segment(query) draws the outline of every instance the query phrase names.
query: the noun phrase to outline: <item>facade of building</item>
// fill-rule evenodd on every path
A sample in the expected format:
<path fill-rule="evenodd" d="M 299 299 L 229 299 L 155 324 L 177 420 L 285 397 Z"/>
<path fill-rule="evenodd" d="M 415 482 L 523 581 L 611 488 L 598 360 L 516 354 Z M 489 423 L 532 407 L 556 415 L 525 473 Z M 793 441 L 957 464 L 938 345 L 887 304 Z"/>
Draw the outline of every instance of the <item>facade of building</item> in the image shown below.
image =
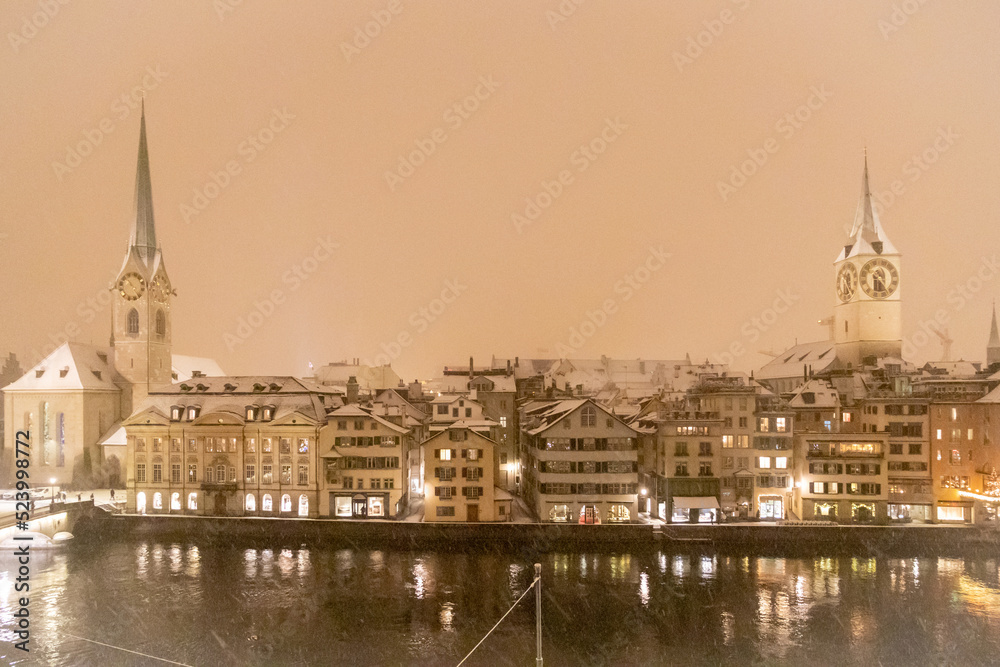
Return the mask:
<path fill-rule="evenodd" d="M 327 414 L 327 426 L 320 431 L 320 459 L 322 467 L 321 495 L 319 509 L 319 516 L 342 518 L 380 518 L 397 517 L 405 509 L 403 502 L 408 486 L 409 467 L 407 467 L 410 430 L 355 404 L 350 404 L 330 410 Z"/>
<path fill-rule="evenodd" d="M 424 522 L 490 522 L 511 520 L 511 496 L 506 493 L 498 494 L 494 486 L 493 465 L 495 442 L 468 427 L 460 420 L 425 440 L 420 446 L 425 461 L 424 492 Z"/>
<path fill-rule="evenodd" d="M 886 461 L 888 446 L 887 434 L 800 434 L 796 439 L 796 454 L 795 459 L 798 494 L 794 500 L 796 514 L 806 520 L 829 520 L 841 523 L 878 524 L 888 523 L 888 481 Z"/>
<path fill-rule="evenodd" d="M 343 395 L 290 377 L 270 376 L 201 378 L 153 389 L 134 414 L 123 421 L 128 441 L 126 466 L 127 510 L 143 514 L 191 514 L 221 516 L 265 516 L 314 517 L 320 515 L 321 461 L 318 456 L 320 433 L 326 423 L 326 405 L 341 406 Z"/>
<path fill-rule="evenodd" d="M 637 432 L 593 399 L 571 399 L 531 405 L 521 417 L 522 460 L 524 464 L 523 490 L 525 500 L 541 521 L 574 522 L 587 524 L 635 521 L 638 508 L 638 469 Z"/>

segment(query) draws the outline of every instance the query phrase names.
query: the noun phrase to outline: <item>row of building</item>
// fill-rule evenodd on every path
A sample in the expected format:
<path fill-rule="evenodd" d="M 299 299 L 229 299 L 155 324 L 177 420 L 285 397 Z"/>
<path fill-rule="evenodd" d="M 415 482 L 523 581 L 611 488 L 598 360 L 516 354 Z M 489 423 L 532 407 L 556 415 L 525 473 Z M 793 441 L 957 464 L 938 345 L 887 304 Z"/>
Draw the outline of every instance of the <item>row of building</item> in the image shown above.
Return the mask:
<path fill-rule="evenodd" d="M 872 201 L 865 164 L 862 192 L 851 233 L 833 265 L 833 312 L 828 339 L 792 347 L 748 376 L 706 360 L 502 359 L 446 365 L 438 378 L 407 384 L 388 366 L 370 367 L 355 362 L 324 365 L 310 377 L 226 375 L 214 360 L 173 354 L 172 313 L 175 296 L 156 237 L 144 113 L 141 119 L 134 208 L 125 260 L 111 289 L 112 336 L 106 348 L 67 341 L 23 374 L 12 358 L 5 366 L 0 484 L 13 485 L 17 433 L 28 436 L 33 477 L 72 488 L 125 487 L 128 511 L 140 513 L 365 519 L 400 519 L 422 501 L 425 521 L 511 521 L 516 507 L 542 521 L 594 524 L 656 518 L 673 523 L 733 520 L 830 521 L 845 523 L 933 522 L 994 523 L 1000 490 L 995 469 L 1000 463 L 1000 339 L 994 314 L 985 363 L 945 362 L 916 367 L 902 358 L 901 255 L 886 235 Z"/>

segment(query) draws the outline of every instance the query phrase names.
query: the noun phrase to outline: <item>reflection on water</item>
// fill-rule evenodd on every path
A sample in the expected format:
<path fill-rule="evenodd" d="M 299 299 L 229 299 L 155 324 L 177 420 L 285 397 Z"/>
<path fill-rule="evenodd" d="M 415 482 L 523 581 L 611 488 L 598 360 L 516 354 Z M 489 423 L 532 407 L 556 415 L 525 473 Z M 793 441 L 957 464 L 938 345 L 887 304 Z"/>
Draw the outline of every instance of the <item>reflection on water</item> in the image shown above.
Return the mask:
<path fill-rule="evenodd" d="M 188 664 L 454 664 L 474 646 L 533 581 L 533 564 L 512 554 L 305 548 L 247 548 L 206 544 L 141 542 L 75 546 L 66 552 L 32 557 L 32 660 L 54 665 L 128 664 L 128 654 L 64 635 L 71 634 Z M 782 558 L 648 551 L 633 553 L 555 553 L 542 556 L 544 640 L 546 665 L 720 664 L 725 662 L 782 664 L 917 663 L 980 664 L 994 661 L 1000 652 L 1000 559 L 828 557 Z M 530 665 L 534 657 L 534 601 L 530 593 L 478 651 L 479 664 Z M 12 649 L 17 602 L 11 554 L 0 556 L 0 656 L 5 663 L 29 662 Z"/>

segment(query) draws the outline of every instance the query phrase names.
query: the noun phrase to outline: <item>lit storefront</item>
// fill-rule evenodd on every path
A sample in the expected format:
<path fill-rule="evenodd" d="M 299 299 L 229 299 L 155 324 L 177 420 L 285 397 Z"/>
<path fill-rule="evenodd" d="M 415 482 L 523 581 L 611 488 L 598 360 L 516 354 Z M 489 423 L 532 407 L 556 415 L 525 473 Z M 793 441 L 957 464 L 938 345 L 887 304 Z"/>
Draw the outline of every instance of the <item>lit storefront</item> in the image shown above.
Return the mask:
<path fill-rule="evenodd" d="M 389 493 L 355 493 L 351 494 L 347 493 L 331 493 L 330 503 L 333 510 L 333 516 L 337 518 L 383 518 L 387 516 L 386 510 L 389 500 Z"/>
<path fill-rule="evenodd" d="M 711 496 L 702 496 L 688 497 L 674 496 L 672 502 L 671 523 L 712 523 L 717 521 L 720 507 L 717 497 Z"/>

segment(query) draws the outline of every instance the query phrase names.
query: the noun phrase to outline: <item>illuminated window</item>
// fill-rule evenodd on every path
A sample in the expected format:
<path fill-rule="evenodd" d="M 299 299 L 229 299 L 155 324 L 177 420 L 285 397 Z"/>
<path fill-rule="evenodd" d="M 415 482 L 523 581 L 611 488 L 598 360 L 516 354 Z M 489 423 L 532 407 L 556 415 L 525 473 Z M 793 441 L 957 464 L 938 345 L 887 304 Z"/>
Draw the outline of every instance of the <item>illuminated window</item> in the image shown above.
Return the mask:
<path fill-rule="evenodd" d="M 256 438 L 245 438 L 245 453 L 256 453 Z"/>
<path fill-rule="evenodd" d="M 197 483 L 197 463 L 188 463 L 188 483 Z"/>
<path fill-rule="evenodd" d="M 298 485 L 308 485 L 308 465 L 299 464 L 298 469 Z"/>
<path fill-rule="evenodd" d="M 596 426 L 596 408 L 592 406 L 588 405 L 581 410 L 581 427 L 592 427 Z"/>
<path fill-rule="evenodd" d="M 256 466 L 253 464 L 247 464 L 245 467 L 245 478 L 247 483 L 256 483 Z"/>
<path fill-rule="evenodd" d="M 155 492 L 153 498 L 153 509 L 162 509 L 162 494 L 159 492 Z"/>
<path fill-rule="evenodd" d="M 568 522 L 569 510 L 568 505 L 564 504 L 558 504 L 560 505 L 555 505 L 550 509 L 549 516 L 549 520 L 555 522 Z"/>
<path fill-rule="evenodd" d="M 158 463 L 154 463 L 153 468 L 152 483 L 158 483 L 162 482 L 162 464 Z"/>
<path fill-rule="evenodd" d="M 973 441 L 973 430 L 974 429 L 970 428 L 967 431 L 967 439 L 971 441 L 972 439 Z"/>
<path fill-rule="evenodd" d="M 171 496 L 171 504 L 170 509 L 173 511 L 178 511 L 181 509 L 180 492 L 174 492 Z"/>
<path fill-rule="evenodd" d="M 846 411 L 842 413 L 842 421 L 846 423 L 852 421 L 852 414 Z"/>
<path fill-rule="evenodd" d="M 936 432 L 936 438 L 937 440 L 941 440 L 942 438 L 942 429 L 937 429 Z"/>
<path fill-rule="evenodd" d="M 251 512 L 256 511 L 256 500 L 254 494 L 248 493 L 245 499 L 245 511 Z"/>
<path fill-rule="evenodd" d="M 958 417 L 957 410 L 958 409 L 954 407 L 952 408 L 951 409 L 951 420 L 953 421 L 957 421 Z"/>
<path fill-rule="evenodd" d="M 957 465 L 961 464 L 961 458 L 960 451 L 954 448 L 951 452 L 949 461 L 952 465 Z"/>
<path fill-rule="evenodd" d="M 440 449 L 442 450 L 437 450 L 439 454 L 438 458 L 441 460 L 451 460 L 451 449 Z"/>
<path fill-rule="evenodd" d="M 722 448 L 734 448 L 734 435 L 722 435 Z"/>
<path fill-rule="evenodd" d="M 776 420 L 776 432 L 786 432 L 786 417 L 777 417 Z"/>
<path fill-rule="evenodd" d="M 775 469 L 787 469 L 788 465 L 788 461 L 787 457 L 775 457 Z"/>
<path fill-rule="evenodd" d="M 281 512 L 291 512 L 291 498 L 289 494 L 284 494 L 281 499 Z"/>
<path fill-rule="evenodd" d="M 309 443 L 308 438 L 298 438 L 298 451 L 300 454 L 304 454 L 308 453 L 309 447 Z"/>
<path fill-rule="evenodd" d="M 762 469 L 769 469 L 771 466 L 771 461 L 770 457 L 759 457 L 758 462 L 758 467 Z"/>
<path fill-rule="evenodd" d="M 767 417 L 760 417 L 759 420 L 759 432 L 769 432 L 769 421 Z"/>
<path fill-rule="evenodd" d="M 188 497 L 188 510 L 197 510 L 197 493 L 191 492 Z"/>
<path fill-rule="evenodd" d="M 308 516 L 309 510 L 309 505 L 307 496 L 303 494 L 299 496 L 298 509 L 298 516 Z"/>

